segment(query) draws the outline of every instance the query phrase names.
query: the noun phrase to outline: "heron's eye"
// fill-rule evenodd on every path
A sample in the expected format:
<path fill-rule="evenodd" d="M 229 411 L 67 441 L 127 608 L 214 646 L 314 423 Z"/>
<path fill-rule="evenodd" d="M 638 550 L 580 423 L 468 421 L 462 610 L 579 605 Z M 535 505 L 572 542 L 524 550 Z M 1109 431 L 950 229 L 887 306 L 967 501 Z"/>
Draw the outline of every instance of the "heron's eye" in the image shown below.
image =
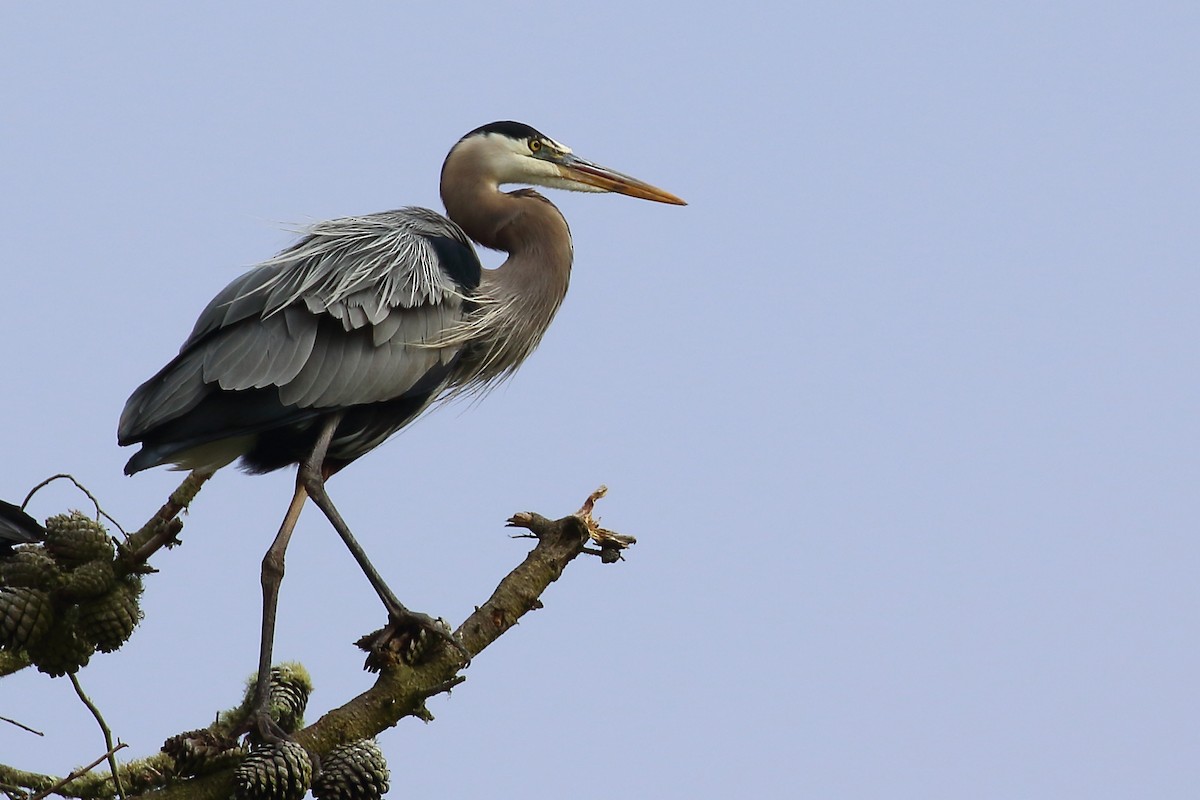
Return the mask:
<path fill-rule="evenodd" d="M 532 153 L 536 153 L 540 151 L 542 147 L 542 142 L 537 139 L 531 139 L 528 144 L 529 147 Z"/>

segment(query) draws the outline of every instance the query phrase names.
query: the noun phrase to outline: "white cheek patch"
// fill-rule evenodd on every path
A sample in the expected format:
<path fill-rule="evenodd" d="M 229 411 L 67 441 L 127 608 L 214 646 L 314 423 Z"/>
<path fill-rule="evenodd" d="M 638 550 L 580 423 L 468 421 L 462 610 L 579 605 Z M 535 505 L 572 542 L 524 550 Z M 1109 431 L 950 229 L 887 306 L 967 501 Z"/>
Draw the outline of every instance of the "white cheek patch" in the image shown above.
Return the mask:
<path fill-rule="evenodd" d="M 543 147 L 553 151 L 553 157 L 548 152 L 536 156 L 531 153 L 528 140 L 520 140 L 498 134 L 488 134 L 480 139 L 477 146 L 482 148 L 481 156 L 489 173 L 495 177 L 498 186 L 517 184 L 531 184 L 572 191 L 587 192 L 604 192 L 608 190 L 577 181 L 563 175 L 555 157 L 573 154 L 570 147 L 547 137 L 542 139 Z"/>
<path fill-rule="evenodd" d="M 527 144 L 524 140 L 518 140 L 497 134 L 489 134 L 489 138 L 501 144 L 504 148 L 513 153 L 519 155 L 528 155 L 529 151 Z"/>

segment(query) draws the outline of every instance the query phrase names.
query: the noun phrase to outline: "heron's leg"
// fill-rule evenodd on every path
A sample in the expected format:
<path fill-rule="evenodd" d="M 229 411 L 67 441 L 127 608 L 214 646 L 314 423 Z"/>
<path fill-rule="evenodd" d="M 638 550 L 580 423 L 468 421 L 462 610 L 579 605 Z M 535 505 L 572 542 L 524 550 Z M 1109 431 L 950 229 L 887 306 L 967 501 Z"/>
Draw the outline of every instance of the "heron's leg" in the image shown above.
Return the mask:
<path fill-rule="evenodd" d="M 298 478 L 295 491 L 287 512 L 276 537 L 263 559 L 261 577 L 263 596 L 263 609 L 258 670 L 248 724 L 254 726 L 263 738 L 269 740 L 281 738 L 281 734 L 271 719 L 268 711 L 270 678 L 279 591 L 284 573 L 285 552 L 307 496 L 303 482 Z"/>
<path fill-rule="evenodd" d="M 371 562 L 365 551 L 357 541 L 326 491 L 323 465 L 329 444 L 341 418 L 341 414 L 335 414 L 328 419 L 309 458 L 300 465 L 298 478 L 309 496 L 329 520 L 353 556 L 387 610 L 391 622 L 398 626 L 414 626 L 427 631 L 443 639 L 457 649 L 469 664 L 470 655 L 460 641 L 448 633 L 443 625 L 429 615 L 410 610 L 400 602 Z"/>

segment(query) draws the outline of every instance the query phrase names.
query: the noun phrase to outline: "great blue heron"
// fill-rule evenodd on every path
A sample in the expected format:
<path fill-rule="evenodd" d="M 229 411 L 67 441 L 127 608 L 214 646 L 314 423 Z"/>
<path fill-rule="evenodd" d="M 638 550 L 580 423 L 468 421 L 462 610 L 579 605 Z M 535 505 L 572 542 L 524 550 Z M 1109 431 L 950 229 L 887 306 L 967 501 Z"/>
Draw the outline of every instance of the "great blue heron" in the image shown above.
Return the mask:
<path fill-rule="evenodd" d="M 277 600 L 287 543 L 307 496 L 312 498 L 344 540 L 386 607 L 391 629 L 414 626 L 439 631 L 431 617 L 405 609 L 372 566 L 326 492 L 325 480 L 396 433 L 436 400 L 489 387 L 512 373 L 537 346 L 567 291 L 574 249 L 566 220 L 553 204 L 530 188 L 501 193 L 500 185 L 517 183 L 588 192 L 615 192 L 664 203 L 685 204 L 671 193 L 575 156 L 570 149 L 527 125 L 509 121 L 484 125 L 461 138 L 446 157 L 441 174 L 441 195 L 449 218 L 415 207 L 318 223 L 296 244 L 233 281 L 206 306 L 176 358 L 132 394 L 120 419 L 118 443 L 143 445 L 124 468 L 128 474 L 167 463 L 209 474 L 239 458 L 246 472 L 262 473 L 298 463 L 295 494 L 262 567 L 264 603 L 262 641 L 254 705 L 257 723 L 263 727 Z M 509 253 L 500 269 L 483 269 L 470 241 Z"/>
<path fill-rule="evenodd" d="M 45 535 L 45 530 L 35 519 L 26 513 L 19 506 L 0 500 L 0 558 L 11 553 L 13 546 L 41 541 Z"/>

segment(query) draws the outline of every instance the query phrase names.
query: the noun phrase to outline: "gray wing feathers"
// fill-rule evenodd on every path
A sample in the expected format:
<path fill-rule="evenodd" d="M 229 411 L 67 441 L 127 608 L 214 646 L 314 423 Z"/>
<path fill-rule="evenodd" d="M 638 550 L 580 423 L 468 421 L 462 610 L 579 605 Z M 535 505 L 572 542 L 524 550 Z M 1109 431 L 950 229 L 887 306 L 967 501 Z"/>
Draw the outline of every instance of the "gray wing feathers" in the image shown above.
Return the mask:
<path fill-rule="evenodd" d="M 164 370 L 157 378 L 139 388 L 127 402 L 118 425 L 118 437 L 120 441 L 133 441 L 143 433 L 186 413 L 196 406 L 208 392 L 202 377 L 203 353 L 192 353 L 179 356 L 169 369 Z"/>
<path fill-rule="evenodd" d="M 278 270 L 268 266 L 260 266 L 237 278 L 216 295 L 201 313 L 191 333 L 181 349 L 181 353 L 195 341 L 223 327 L 227 327 L 241 320 L 262 315 L 264 308 L 264 299 L 261 287 L 273 278 Z"/>
<path fill-rule="evenodd" d="M 318 327 L 316 318 L 296 308 L 288 308 L 284 313 L 258 321 L 253 325 L 242 325 L 217 335 L 204 349 L 204 381 L 211 383 L 218 383 L 225 390 L 239 390 L 285 384 L 293 380 L 302 370 L 312 351 Z"/>
<path fill-rule="evenodd" d="M 118 425 L 121 441 L 130 441 L 191 411 L 210 395 L 214 385 L 229 391 L 278 387 L 280 402 L 302 408 L 325 408 L 384 401 L 405 395 L 432 369 L 452 362 L 462 344 L 450 342 L 446 333 L 461 324 L 466 314 L 464 292 L 442 268 L 428 236 L 453 239 L 471 249 L 469 240 L 457 225 L 427 209 L 410 208 L 318 223 L 297 244 L 231 282 L 205 308 L 176 359 L 132 395 Z"/>
<path fill-rule="evenodd" d="M 312 313 L 326 313 L 341 321 L 347 331 L 381 323 L 395 308 L 409 308 L 438 303 L 459 293 L 453 281 L 440 268 L 435 250 L 426 236 L 454 238 L 469 247 L 469 241 L 456 225 L 426 209 L 411 208 L 378 214 L 322 222 L 310 229 L 308 237 L 263 265 L 283 267 L 277 274 L 254 289 L 265 293 L 263 312 L 268 315 L 301 300 Z"/>
<path fill-rule="evenodd" d="M 412 387 L 430 370 L 439 365 L 449 363 L 458 348 L 422 345 L 433 337 L 422 334 L 432 326 L 440 332 L 451 323 L 453 309 L 435 308 L 418 308 L 404 311 L 395 333 L 386 341 L 377 344 L 369 331 L 358 331 L 336 337 L 318 337 L 310 356 L 294 380 L 280 386 L 281 402 L 305 407 L 330 407 L 383 401 L 401 396 Z"/>

